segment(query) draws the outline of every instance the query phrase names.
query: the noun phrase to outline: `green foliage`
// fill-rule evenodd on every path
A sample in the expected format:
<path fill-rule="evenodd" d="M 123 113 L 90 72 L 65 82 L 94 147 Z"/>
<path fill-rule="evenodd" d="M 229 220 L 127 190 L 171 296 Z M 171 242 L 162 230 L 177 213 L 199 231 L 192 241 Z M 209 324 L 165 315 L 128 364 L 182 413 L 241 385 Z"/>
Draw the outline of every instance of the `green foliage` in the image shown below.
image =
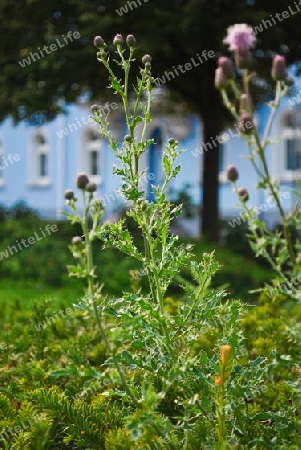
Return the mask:
<path fill-rule="evenodd" d="M 260 426 L 266 419 L 270 426 L 264 437 L 264 442 L 270 441 L 282 445 L 288 444 L 291 436 L 296 434 L 292 418 L 296 405 L 284 405 L 283 401 L 262 406 L 262 410 L 248 407 L 248 399 L 254 391 L 260 390 L 266 376 L 271 376 L 273 361 L 260 356 L 248 361 L 241 325 L 242 305 L 239 301 L 227 301 L 225 291 L 211 288 L 211 281 L 219 267 L 213 255 L 204 253 L 201 261 L 194 262 L 190 246 L 180 244 L 177 237 L 169 233 L 170 222 L 180 213 L 181 207 L 172 205 L 166 197 L 167 185 L 181 169 L 175 162 L 180 153 L 174 140 L 169 140 L 162 158 L 165 178 L 161 186 L 153 186 L 156 202 L 147 201 L 139 183 L 145 172 L 139 172 L 140 158 L 151 143 L 145 139 L 146 127 L 150 120 L 152 80 L 149 65 L 142 69 L 136 90 L 136 105 L 130 113 L 128 102 L 128 80 L 134 49 L 130 47 L 128 57 L 119 43 L 116 51 L 125 74 L 125 82 L 121 84 L 110 65 L 108 53 L 102 48 L 97 55 L 110 74 L 111 88 L 120 95 L 124 104 L 129 134 L 121 144 L 114 141 L 106 119 L 100 111 L 94 108 L 95 120 L 100 125 L 100 133 L 108 139 L 120 165 L 113 170 L 122 180 L 122 195 L 133 205 L 126 214 L 138 225 L 145 247 L 139 248 L 123 220 L 117 222 L 97 225 L 103 211 L 96 208 L 93 194 L 81 186 L 84 215 L 79 215 L 76 198 L 66 200 L 74 212 L 68 216 L 72 222 L 81 224 L 84 240 L 79 244 L 74 242 L 70 247 L 78 265 L 69 267 L 70 275 L 86 279 L 87 283 L 84 300 L 86 310 L 92 313 L 109 356 L 103 365 L 110 380 L 116 380 L 117 386 L 108 385 L 107 397 L 117 397 L 127 412 L 123 418 L 124 431 L 120 448 L 142 448 L 153 434 L 149 448 L 160 446 L 172 449 L 190 449 L 199 439 L 205 448 L 225 449 L 239 447 L 252 448 L 261 442 L 256 429 L 247 429 L 249 421 Z M 102 294 L 103 286 L 98 283 L 93 259 L 92 244 L 98 238 L 105 248 L 112 247 L 141 263 L 148 282 L 148 289 L 145 293 L 137 283 L 132 291 L 122 293 L 122 297 L 114 298 Z M 174 307 L 166 304 L 167 290 L 180 271 L 190 267 L 192 279 L 179 278 L 184 294 Z M 262 338 L 257 344 L 266 354 L 275 353 L 269 341 Z M 280 387 L 283 391 L 283 400 L 294 391 L 284 383 Z M 136 142 L 135 128 L 140 121 L 142 125 L 142 137 Z M 59 374 L 68 374 L 68 370 Z M 282 434 L 276 433 L 281 428 Z"/>
<path fill-rule="evenodd" d="M 21 304 L 15 312 L 9 305 L 4 310 L 5 324 L 0 354 L 2 391 L 0 395 L 0 425 L 3 429 L 0 444 L 2 448 L 50 450 L 81 449 L 193 450 L 198 449 L 226 450 L 235 449 L 296 449 L 300 447 L 300 413 L 301 397 L 300 374 L 300 305 L 294 305 L 293 317 L 286 296 L 276 296 L 271 302 L 262 294 L 263 305 L 244 312 L 242 301 L 228 299 L 225 289 L 213 286 L 213 281 L 220 268 L 213 252 L 204 252 L 201 259 L 194 258 L 191 245 L 180 241 L 169 230 L 171 220 L 179 214 L 180 208 L 169 201 L 166 194 L 168 183 L 180 170 L 175 160 L 180 153 L 174 140 L 169 140 L 162 160 L 166 178 L 161 186 L 153 186 L 156 202 L 147 201 L 138 183 L 143 174 L 139 170 L 140 159 L 151 143 L 145 139 L 146 127 L 150 120 L 151 89 L 153 81 L 149 66 L 143 67 L 136 89 L 136 107 L 130 112 L 128 101 L 128 80 L 134 49 L 124 50 L 118 44 L 117 56 L 125 73 L 124 85 L 112 71 L 106 51 L 98 52 L 98 58 L 108 69 L 113 89 L 120 94 L 125 108 L 129 135 L 122 144 L 115 141 L 101 112 L 95 112 L 95 119 L 119 161 L 119 166 L 113 170 L 123 179 L 122 191 L 125 199 L 133 203 L 127 214 L 140 229 L 143 245 L 130 232 L 123 219 L 115 223 L 103 224 L 99 221 L 104 209 L 88 188 L 81 187 L 83 214 L 79 213 L 76 197 L 66 200 L 72 211 L 67 217 L 80 228 L 81 239 L 73 239 L 69 247 L 76 263 L 69 267 L 70 275 L 87 283 L 82 299 L 69 298 L 54 304 L 47 297 L 37 300 L 21 315 Z M 113 247 L 137 263 L 145 275 L 145 287 L 137 279 L 117 296 L 107 294 L 98 276 L 92 247 L 99 240 L 104 248 Z M 176 300 L 169 295 L 171 284 L 178 285 L 182 293 Z M 136 125 L 142 126 L 142 137 L 136 141 Z M 66 303 L 73 309 L 64 315 Z"/>
<path fill-rule="evenodd" d="M 37 279 L 46 284 L 53 286 L 60 286 L 63 279 L 62 274 L 66 272 L 65 268 L 68 261 L 68 255 L 65 248 L 64 240 L 66 235 L 70 234 L 70 225 L 65 223 L 59 223 L 57 232 L 61 238 L 54 240 L 50 235 L 42 238 L 41 229 L 43 230 L 46 224 L 55 224 L 51 221 L 45 221 L 35 216 L 35 214 L 24 208 L 22 209 L 13 209 L 9 211 L 8 218 L 1 223 L 0 232 L 1 248 L 1 252 L 8 251 L 8 257 L 2 257 L 1 266 L 1 277 L 8 277 L 26 279 Z M 36 241 L 34 245 L 27 244 L 27 248 L 18 249 L 16 241 L 21 242 L 22 239 L 27 239 L 34 236 L 36 232 L 40 239 Z M 11 255 L 7 249 L 9 245 L 11 247 L 16 246 L 17 252 L 13 249 Z"/>
<path fill-rule="evenodd" d="M 73 279 L 71 283 L 67 276 L 66 266 L 70 263 L 70 253 L 65 241 L 70 241 L 75 234 L 82 234 L 78 225 L 72 227 L 67 221 L 55 221 L 58 230 L 54 235 L 36 242 L 36 243 L 0 261 L 0 272 L 2 279 L 7 279 L 1 290 L 0 297 L 10 296 L 12 290 L 18 303 L 28 296 L 29 301 L 35 296 L 44 296 L 46 290 L 53 297 L 53 291 L 46 287 L 56 288 L 55 292 L 64 294 L 65 290 L 74 292 L 74 297 L 79 298 L 82 294 L 82 285 L 80 281 Z M 231 241 L 225 246 L 216 246 L 217 258 L 222 266 L 213 280 L 213 286 L 225 285 L 230 291 L 232 295 L 251 301 L 252 297 L 248 292 L 249 288 L 256 289 L 269 280 L 271 272 L 258 265 L 252 254 L 247 258 L 236 253 L 242 250 Z M 134 280 L 132 274 L 138 278 L 143 290 L 147 288 L 146 278 L 139 262 L 124 255 L 114 248 L 103 249 L 100 242 L 94 241 L 93 255 L 97 274 L 107 281 L 102 292 L 112 295 L 119 295 L 120 291 L 129 291 Z M 40 228 L 44 229 L 48 221 L 36 218 L 34 212 L 32 219 L 26 218 L 12 219 L 13 213 L 6 209 L 5 218 L 0 225 L 0 252 L 13 245 L 16 241 L 33 235 L 34 231 L 39 232 Z M 143 249 L 143 240 L 139 229 L 131 217 L 125 216 L 125 225 L 135 240 L 138 249 Z M 214 246 L 204 241 L 195 242 L 190 240 L 185 240 L 186 245 L 193 244 L 197 260 L 201 260 L 203 252 L 212 252 Z M 173 281 L 168 290 L 169 295 L 173 297 L 182 295 L 182 289 Z M 10 281 L 12 278 L 19 284 L 23 280 L 22 286 L 15 289 L 15 284 Z M 183 270 L 183 276 L 190 278 L 189 270 Z M 242 240 L 234 239 L 235 244 Z M 22 289 L 22 296 L 18 293 Z M 60 309 L 58 304 L 55 309 Z M 34 279 L 34 289 L 32 284 Z M 244 270 L 246 266 L 248 270 Z"/>
<path fill-rule="evenodd" d="M 185 184 L 182 190 L 178 191 L 174 189 L 169 189 L 169 197 L 172 203 L 177 206 L 182 204 L 181 216 L 186 219 L 191 219 L 195 218 L 198 214 L 198 207 L 194 203 L 189 191 L 190 191 L 191 185 L 189 184 Z"/>

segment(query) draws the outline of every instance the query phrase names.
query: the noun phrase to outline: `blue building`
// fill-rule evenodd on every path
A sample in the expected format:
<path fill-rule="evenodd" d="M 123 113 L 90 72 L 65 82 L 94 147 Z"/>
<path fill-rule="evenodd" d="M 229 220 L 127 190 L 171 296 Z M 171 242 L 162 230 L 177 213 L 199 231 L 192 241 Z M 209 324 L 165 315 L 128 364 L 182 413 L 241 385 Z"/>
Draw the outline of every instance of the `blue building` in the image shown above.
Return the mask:
<path fill-rule="evenodd" d="M 118 162 L 109 145 L 98 132 L 87 105 L 79 104 L 66 106 L 66 114 L 58 116 L 55 120 L 40 127 L 34 127 L 22 122 L 14 127 L 10 119 L 6 119 L 0 127 L 0 204 L 10 207 L 17 202 L 22 201 L 39 212 L 43 217 L 59 219 L 63 217 L 62 212 L 66 210 L 64 191 L 69 188 L 75 190 L 76 174 L 81 171 L 87 172 L 91 180 L 97 184 L 97 196 L 102 197 L 106 207 L 105 218 L 114 218 L 125 204 L 119 192 L 120 180 L 118 176 L 112 175 L 112 167 Z M 255 207 L 266 204 L 266 208 L 260 209 L 260 213 L 272 226 L 278 219 L 275 207 L 270 206 L 264 192 L 255 190 L 259 178 L 247 157 L 248 151 L 243 139 L 239 136 L 236 128 L 227 129 L 217 137 L 206 143 L 202 140 L 202 124 L 196 116 L 182 113 L 160 114 L 155 112 L 148 128 L 148 136 L 155 139 L 156 145 L 150 146 L 141 163 L 147 170 L 144 182 L 148 198 L 153 199 L 151 184 L 159 184 L 162 179 L 161 156 L 164 144 L 170 136 L 177 139 L 184 151 L 179 159 L 182 165 L 182 170 L 172 186 L 174 191 L 182 191 L 186 185 L 190 186 L 190 194 L 195 204 L 200 206 L 202 195 L 202 168 L 203 152 L 209 151 L 217 145 L 217 141 L 222 142 L 220 164 L 220 216 L 226 218 L 236 218 L 241 211 L 237 206 L 238 201 L 230 183 L 226 180 L 226 167 L 230 164 L 235 164 L 240 173 L 239 185 L 247 188 L 250 194 L 250 204 Z M 293 190 L 301 174 L 301 101 L 298 97 L 283 99 L 275 119 L 271 135 L 276 142 L 268 148 L 267 157 L 272 176 L 280 182 L 283 190 L 291 194 L 283 202 L 284 211 L 288 211 L 294 206 Z M 112 103 L 110 123 L 115 139 L 121 140 L 126 133 L 126 127 L 122 108 Z M 268 105 L 263 105 L 256 111 L 256 121 L 262 136 L 269 112 Z M 197 234 L 198 224 L 197 219 L 190 221 L 182 220 L 181 226 L 192 234 Z M 140 131 L 138 126 L 137 137 Z"/>

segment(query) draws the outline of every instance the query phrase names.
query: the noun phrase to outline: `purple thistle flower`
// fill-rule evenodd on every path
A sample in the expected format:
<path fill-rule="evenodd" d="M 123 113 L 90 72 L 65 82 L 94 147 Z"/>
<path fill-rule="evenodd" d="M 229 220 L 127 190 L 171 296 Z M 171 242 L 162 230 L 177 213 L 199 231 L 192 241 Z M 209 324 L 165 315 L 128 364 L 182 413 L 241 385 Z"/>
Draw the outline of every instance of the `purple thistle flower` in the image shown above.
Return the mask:
<path fill-rule="evenodd" d="M 246 24 L 237 24 L 230 26 L 227 30 L 227 35 L 223 42 L 229 46 L 229 51 L 234 51 L 240 49 L 249 49 L 255 47 L 256 38 L 252 28 Z"/>

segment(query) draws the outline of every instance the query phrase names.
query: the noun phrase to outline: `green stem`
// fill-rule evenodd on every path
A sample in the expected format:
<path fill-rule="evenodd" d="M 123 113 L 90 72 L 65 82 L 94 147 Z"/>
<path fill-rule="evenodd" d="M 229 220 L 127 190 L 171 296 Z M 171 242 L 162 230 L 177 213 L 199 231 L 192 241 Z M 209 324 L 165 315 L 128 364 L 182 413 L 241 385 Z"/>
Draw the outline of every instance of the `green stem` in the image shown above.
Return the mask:
<path fill-rule="evenodd" d="M 269 262 L 274 270 L 279 274 L 282 279 L 286 280 L 286 277 L 282 271 L 276 264 L 267 251 L 264 249 L 263 255 Z M 255 240 L 259 239 L 260 237 L 256 232 L 256 230 L 250 230 L 252 231 L 254 236 L 255 236 Z"/>
<path fill-rule="evenodd" d="M 287 250 L 292 264 L 295 265 L 296 261 L 292 245 L 290 233 L 287 222 L 285 214 L 280 202 L 279 198 L 272 182 L 270 176 L 269 172 L 264 153 L 264 149 L 260 141 L 257 130 L 255 130 L 254 134 L 259 156 L 262 163 L 266 181 L 269 187 L 273 197 L 277 205 L 283 224 L 284 235 L 286 243 Z"/>
<path fill-rule="evenodd" d="M 128 61 L 124 59 L 122 51 L 120 49 L 118 52 L 121 58 L 123 64 L 125 75 L 125 80 L 123 96 L 122 97 L 125 111 L 127 124 L 129 132 L 131 132 L 131 128 L 130 115 L 128 100 L 128 90 L 129 76 L 131 61 L 133 51 L 131 48 L 130 55 Z"/>
<path fill-rule="evenodd" d="M 253 152 L 252 143 L 249 137 L 246 137 L 247 144 L 249 153 L 250 155 L 250 159 L 253 166 L 259 177 L 260 178 L 264 179 L 264 175 L 260 170 L 255 161 L 255 156 Z"/>
<path fill-rule="evenodd" d="M 243 72 L 243 79 L 244 89 L 244 93 L 247 94 L 247 95 L 249 99 L 249 84 L 248 69 L 244 69 Z"/>
<path fill-rule="evenodd" d="M 139 105 L 143 91 L 144 82 L 145 78 L 145 73 L 146 72 L 142 71 L 142 77 L 140 86 L 138 91 L 137 92 L 135 104 L 133 112 L 133 118 L 136 118 L 138 111 Z M 131 127 L 133 131 L 134 129 L 134 125 L 132 122 Z"/>
<path fill-rule="evenodd" d="M 227 444 L 227 432 L 225 418 L 225 365 L 221 363 L 221 378 L 222 384 L 219 389 L 219 397 L 217 413 L 219 427 L 218 428 L 218 435 L 220 447 L 220 449 L 227 449 L 228 445 Z"/>
<path fill-rule="evenodd" d="M 164 301 L 161 287 L 160 285 L 158 273 L 156 267 L 156 261 L 153 249 L 152 243 L 152 239 L 150 234 L 146 216 L 145 221 L 144 238 L 146 242 L 146 246 L 149 252 L 149 260 L 150 266 L 148 269 L 148 274 L 149 282 L 154 298 L 158 303 L 162 320 L 161 324 L 166 338 L 166 346 L 169 352 L 172 356 L 175 361 L 175 352 L 172 346 L 170 337 L 168 329 L 164 320 L 165 313 L 164 306 Z M 155 290 L 153 289 L 152 282 L 152 276 L 154 277 L 155 285 Z"/>
<path fill-rule="evenodd" d="M 277 110 L 279 103 L 281 99 L 281 82 L 277 82 L 276 87 L 276 95 L 274 103 L 272 107 L 272 110 L 268 120 L 268 122 L 265 130 L 263 139 L 261 147 L 264 150 L 267 144 L 268 139 L 270 132 Z"/>
<path fill-rule="evenodd" d="M 89 226 L 88 221 L 89 213 L 89 207 L 86 201 L 86 194 L 84 189 L 82 189 L 83 202 L 84 208 L 84 216 L 82 222 L 82 226 L 84 233 L 85 241 L 86 263 L 88 283 L 88 294 L 93 300 L 94 305 L 94 294 L 93 271 L 93 259 L 92 248 L 89 233 Z"/>
<path fill-rule="evenodd" d="M 173 336 L 172 341 L 176 340 L 176 339 L 186 323 L 192 315 L 193 311 L 199 300 L 199 297 L 203 291 L 203 290 L 205 287 L 208 280 L 209 279 L 205 279 L 201 286 L 199 288 L 194 301 L 189 311 L 185 317 L 181 326 L 181 328 L 179 328 Z M 181 335 L 184 336 L 187 332 L 183 334 Z"/>
<path fill-rule="evenodd" d="M 262 143 L 261 144 L 257 129 L 254 130 L 253 135 L 255 139 L 256 144 L 259 157 L 262 163 L 265 177 L 267 183 L 269 187 L 273 197 L 277 205 L 280 215 L 282 219 L 287 251 L 291 261 L 294 266 L 296 261 L 292 245 L 291 238 L 285 214 L 283 209 L 281 206 L 277 193 L 271 180 L 269 172 L 264 153 L 264 151 L 267 145 L 268 139 L 275 115 L 281 99 L 282 95 L 281 86 L 281 82 L 277 82 L 276 89 L 276 95 L 274 103 L 272 109 L 265 131 Z M 249 96 L 249 86 L 248 71 L 244 69 L 243 74 L 243 80 L 245 93 Z M 257 169 L 255 161 L 251 160 L 255 170 Z"/>
<path fill-rule="evenodd" d="M 93 271 L 94 271 L 93 264 L 93 255 L 91 242 L 89 234 L 89 225 L 88 221 L 89 217 L 89 202 L 87 205 L 86 198 L 86 194 L 83 188 L 82 192 L 83 196 L 84 213 L 84 217 L 82 221 L 82 226 L 85 238 L 85 245 L 86 257 L 88 285 L 88 294 L 89 298 L 92 298 L 93 310 L 97 324 L 108 351 L 112 356 L 115 365 L 121 380 L 123 386 L 125 390 L 134 403 L 137 405 L 138 401 L 134 395 L 131 391 L 127 383 L 125 376 L 121 367 L 112 349 L 106 333 L 104 328 L 101 322 L 97 308 L 95 292 L 94 293 Z"/>
<path fill-rule="evenodd" d="M 237 87 L 235 80 L 230 80 L 230 84 L 237 100 L 240 100 L 241 94 L 240 90 Z"/>
<path fill-rule="evenodd" d="M 144 125 L 141 137 L 141 141 L 143 144 L 145 137 L 147 125 L 149 122 L 149 118 L 151 107 L 151 91 L 152 89 L 151 82 L 152 81 L 148 80 L 147 85 L 147 106 L 144 121 Z"/>
<path fill-rule="evenodd" d="M 237 120 L 239 119 L 239 115 L 238 115 L 234 106 L 229 99 L 227 94 L 225 90 L 222 90 L 221 93 L 223 100 L 223 101 L 225 105 L 236 119 Z"/>
<path fill-rule="evenodd" d="M 96 318 L 97 324 L 99 328 L 102 337 L 108 350 L 111 355 L 117 370 L 123 386 L 128 395 L 136 405 L 138 405 L 138 401 L 134 394 L 132 392 L 128 385 L 123 371 L 112 349 L 106 333 L 98 314 L 96 302 L 94 301 L 93 300 L 93 305 L 94 311 Z"/>

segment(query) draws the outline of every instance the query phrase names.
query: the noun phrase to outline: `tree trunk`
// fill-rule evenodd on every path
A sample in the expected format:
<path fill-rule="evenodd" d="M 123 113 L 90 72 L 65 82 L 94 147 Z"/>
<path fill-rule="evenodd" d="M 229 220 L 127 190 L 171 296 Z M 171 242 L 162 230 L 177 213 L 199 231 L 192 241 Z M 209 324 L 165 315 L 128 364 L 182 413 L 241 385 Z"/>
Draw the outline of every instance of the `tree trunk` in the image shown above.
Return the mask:
<path fill-rule="evenodd" d="M 209 72 L 207 80 L 204 83 L 204 98 L 206 107 L 202 116 L 204 126 L 203 141 L 207 146 L 203 149 L 204 153 L 203 158 L 203 194 L 202 217 L 202 234 L 209 242 L 218 243 L 219 213 L 219 143 L 216 137 L 220 134 L 221 101 L 220 94 L 214 85 L 214 76 L 215 66 L 212 64 L 212 70 L 207 72 Z"/>

